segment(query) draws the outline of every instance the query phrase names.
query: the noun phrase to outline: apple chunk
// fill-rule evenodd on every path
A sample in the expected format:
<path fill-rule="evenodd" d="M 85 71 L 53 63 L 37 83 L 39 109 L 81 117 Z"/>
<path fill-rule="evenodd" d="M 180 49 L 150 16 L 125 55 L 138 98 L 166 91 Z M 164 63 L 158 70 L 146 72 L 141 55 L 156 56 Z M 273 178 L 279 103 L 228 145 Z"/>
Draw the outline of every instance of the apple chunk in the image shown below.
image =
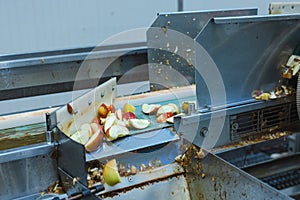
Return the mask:
<path fill-rule="evenodd" d="M 120 176 L 118 170 L 117 164 L 115 159 L 111 159 L 113 160 L 108 161 L 105 165 L 103 169 L 103 177 L 106 184 L 110 186 L 116 185 L 116 184 L 121 182 Z"/>
<path fill-rule="evenodd" d="M 106 133 L 108 129 L 113 125 L 114 125 L 117 119 L 115 114 L 113 113 L 109 115 L 108 116 L 106 119 L 104 126 L 104 130 Z"/>
<path fill-rule="evenodd" d="M 129 134 L 129 129 L 124 126 L 118 125 L 114 125 L 110 127 L 105 133 L 108 141 L 112 141 L 117 139 L 117 138 L 125 136 Z"/>
<path fill-rule="evenodd" d="M 150 122 L 146 119 L 129 119 L 129 123 L 130 127 L 132 127 L 136 129 L 143 129 L 147 128 L 150 124 Z"/>
<path fill-rule="evenodd" d="M 98 129 L 92 136 L 85 145 L 85 147 L 86 151 L 91 152 L 92 152 L 98 149 L 102 144 L 103 139 L 104 135 L 103 131 L 100 129 Z"/>
<path fill-rule="evenodd" d="M 126 112 L 122 114 L 122 118 L 123 120 L 136 119 L 137 118 L 135 114 L 131 112 Z"/>
<path fill-rule="evenodd" d="M 106 104 L 102 103 L 99 107 L 97 111 L 99 117 L 102 118 L 106 118 L 109 112 L 109 109 Z"/>
<path fill-rule="evenodd" d="M 160 107 L 162 105 L 158 104 L 142 104 L 142 112 L 146 114 L 153 115 L 155 115 Z"/>
<path fill-rule="evenodd" d="M 83 129 L 84 130 L 80 129 L 71 136 L 71 139 L 81 144 L 85 145 L 88 141 L 89 140 L 90 134 L 89 130 Z"/>
<path fill-rule="evenodd" d="M 167 112 L 162 114 L 156 118 L 157 122 L 160 123 L 167 122 L 167 119 L 172 117 L 175 115 L 171 112 Z"/>
<path fill-rule="evenodd" d="M 179 108 L 174 104 L 167 104 L 169 105 L 164 105 L 159 108 L 156 114 L 156 116 L 160 116 L 162 114 L 170 112 L 174 114 L 178 114 Z"/>

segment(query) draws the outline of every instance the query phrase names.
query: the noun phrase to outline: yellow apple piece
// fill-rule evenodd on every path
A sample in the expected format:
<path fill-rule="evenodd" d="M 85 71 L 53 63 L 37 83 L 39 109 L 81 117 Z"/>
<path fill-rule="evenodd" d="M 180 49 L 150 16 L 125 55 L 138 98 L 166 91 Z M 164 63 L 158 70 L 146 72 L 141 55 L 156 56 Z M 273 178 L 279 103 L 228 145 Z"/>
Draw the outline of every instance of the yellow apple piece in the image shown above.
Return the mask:
<path fill-rule="evenodd" d="M 107 185 L 112 186 L 116 185 L 116 184 L 121 182 L 120 176 L 118 170 L 117 164 L 115 159 L 111 159 L 113 160 L 108 161 L 105 165 L 103 169 L 103 176 L 104 180 Z"/>
<path fill-rule="evenodd" d="M 86 151 L 91 152 L 95 151 L 96 150 L 102 145 L 104 134 L 102 130 L 100 129 L 98 129 L 92 136 L 85 145 L 85 147 Z"/>
<path fill-rule="evenodd" d="M 99 117 L 102 118 L 106 118 L 109 112 L 109 110 L 106 104 L 102 103 L 99 107 L 97 111 Z"/>
<path fill-rule="evenodd" d="M 128 120 L 129 122 L 130 127 L 132 127 L 136 129 L 143 129 L 147 128 L 150 124 L 150 122 L 146 119 L 130 119 Z"/>
<path fill-rule="evenodd" d="M 89 137 L 91 137 L 93 133 L 93 131 L 90 123 L 85 123 L 80 126 L 80 130 L 87 130 L 89 133 Z"/>
<path fill-rule="evenodd" d="M 128 103 L 125 103 L 123 106 L 123 110 L 121 110 L 125 113 L 129 112 L 134 113 L 135 113 L 135 109 L 137 109 L 132 105 Z"/>

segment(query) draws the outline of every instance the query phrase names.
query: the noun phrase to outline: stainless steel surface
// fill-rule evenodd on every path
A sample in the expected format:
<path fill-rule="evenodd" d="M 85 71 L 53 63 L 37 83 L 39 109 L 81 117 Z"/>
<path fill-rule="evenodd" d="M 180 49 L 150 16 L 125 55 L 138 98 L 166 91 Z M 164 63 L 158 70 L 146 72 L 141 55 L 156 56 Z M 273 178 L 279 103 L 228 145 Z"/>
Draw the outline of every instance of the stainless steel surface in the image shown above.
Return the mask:
<path fill-rule="evenodd" d="M 176 132 L 181 134 L 184 138 L 193 143 L 204 148 L 209 149 L 241 141 L 246 138 L 254 137 L 257 134 L 264 132 L 270 132 L 279 128 L 287 128 L 297 122 L 298 118 L 296 112 L 294 98 L 290 97 L 291 98 L 283 98 L 272 101 L 265 102 L 263 101 L 258 101 L 250 103 L 218 110 L 199 112 L 190 115 L 174 117 L 174 127 Z M 201 130 L 207 129 L 206 135 L 201 134 Z M 281 116 L 278 114 L 283 112 L 287 115 Z M 268 119 L 272 117 L 277 120 L 273 121 Z M 262 121 L 267 121 L 267 124 L 262 123 Z M 245 128 L 245 123 L 250 126 Z M 258 116 L 256 118 L 252 116 Z"/>
<path fill-rule="evenodd" d="M 60 174 L 59 173 L 60 177 L 63 181 L 62 185 L 65 192 L 74 192 L 74 188 L 76 188 L 73 182 L 74 178 L 79 180 L 83 185 L 87 186 L 87 174 L 85 162 L 86 162 L 85 151 L 85 150 L 84 146 L 74 141 L 67 137 L 64 133 L 59 131 L 58 134 L 59 140 L 58 138 L 57 157 L 57 163 L 59 170 Z M 62 177 L 61 173 L 65 172 L 69 175 L 73 177 L 72 179 L 64 179 L 62 178 L 66 176 L 63 176 Z"/>
<path fill-rule="evenodd" d="M 100 149 L 96 151 L 91 153 L 87 153 L 86 157 L 86 161 L 90 161 L 102 158 L 113 156 L 120 154 L 131 152 L 133 152 L 140 149 L 149 148 L 154 148 L 154 146 L 165 144 L 179 140 L 179 136 L 167 128 L 159 130 L 146 132 L 141 134 L 135 135 L 130 136 L 114 142 L 112 143 L 103 143 L 103 145 Z"/>
<path fill-rule="evenodd" d="M 252 16 L 230 17 L 224 17 L 211 19 L 201 33 L 197 36 L 196 40 L 203 49 L 199 48 L 196 49 L 196 81 L 199 107 L 224 105 L 228 103 L 244 101 L 252 98 L 251 94 L 253 90 L 260 90 L 269 91 L 273 89 L 277 86 L 280 79 L 280 68 L 282 64 L 285 64 L 288 58 L 293 52 L 300 40 L 300 15 L 288 15 Z M 205 71 L 205 69 L 215 69 L 216 66 L 222 80 L 216 80 L 220 85 L 213 91 L 210 90 L 207 80 L 214 76 L 206 77 L 210 70 Z M 225 103 L 217 99 L 224 99 L 218 92 L 223 83 L 226 94 L 226 98 Z M 215 97 L 216 102 L 212 102 L 212 97 Z M 212 62 L 204 62 L 208 60 Z"/>
<path fill-rule="evenodd" d="M 51 154 L 53 152 L 54 148 L 54 144 L 41 143 L 39 144 L 31 145 L 23 147 L 16 148 L 7 150 L 0 151 L 0 163 L 2 163 L 14 161 L 28 158 L 38 156 Z"/>
<path fill-rule="evenodd" d="M 300 151 L 300 133 L 298 132 L 288 137 L 288 150 L 290 154 L 299 153 Z"/>
<path fill-rule="evenodd" d="M 120 195 L 115 195 L 117 196 L 102 198 L 105 199 L 122 200 L 126 199 L 135 200 L 139 200 L 141 199 L 146 200 L 159 199 L 164 200 L 168 199 L 181 200 L 189 200 L 191 199 L 189 195 L 187 182 L 186 181 L 184 177 L 185 176 L 177 176 L 179 177 L 175 177 L 167 179 L 168 180 L 154 182 L 146 185 L 141 188 L 133 188 L 125 193 L 121 193 Z"/>
<path fill-rule="evenodd" d="M 195 65 L 195 47 L 194 40 L 198 34 L 206 24 L 210 18 L 218 16 L 229 16 L 252 15 L 257 15 L 257 9 L 237 9 L 235 10 L 218 10 L 190 12 L 160 13 L 147 32 L 148 55 L 149 67 L 149 78 L 152 90 L 157 90 L 163 88 L 167 88 L 177 86 L 183 86 L 195 83 L 194 75 L 195 71 L 194 67 Z"/>
<path fill-rule="evenodd" d="M 99 83 L 104 81 L 113 76 L 120 77 L 129 72 L 133 72 L 136 76 L 132 75 L 129 82 L 128 78 L 123 78 L 123 83 L 132 82 L 144 81 L 148 80 L 147 58 L 146 48 L 144 43 L 136 44 L 108 46 L 91 48 L 75 49 L 51 52 L 45 52 L 21 55 L 4 56 L 0 57 L 0 76 L 1 74 L 0 86 L 2 95 L 0 99 L 4 100 L 55 93 L 91 88 L 96 87 Z M 133 70 L 138 66 L 144 70 Z"/>
<path fill-rule="evenodd" d="M 198 174 L 193 171 L 187 174 L 188 183 L 190 181 L 189 187 L 191 195 L 191 199 L 199 199 L 200 196 L 203 199 L 270 199 L 291 199 L 286 195 L 282 194 L 270 186 L 263 183 L 257 179 L 242 171 L 234 167 L 223 160 L 211 154 L 209 154 L 205 156 L 205 158 L 201 159 L 202 171 L 205 175 L 205 178 L 200 178 Z"/>
<path fill-rule="evenodd" d="M 25 156 L 22 155 L 23 159 L 16 160 L 13 156 L 15 155 L 10 155 L 10 159 L 5 159 L 9 162 L 2 162 L 0 165 L 0 181 L 1 185 L 0 190 L 0 196 L 2 200 L 10 199 L 14 199 L 18 197 L 22 197 L 38 193 L 44 191 L 51 185 L 53 185 L 58 178 L 56 168 L 56 161 L 51 158 L 51 152 L 46 151 L 40 152 L 36 148 L 32 153 Z M 23 150 L 23 153 L 17 151 L 17 154 L 22 154 L 27 152 Z M 1 154 L 1 161 L 3 157 Z"/>
<path fill-rule="evenodd" d="M 240 199 L 255 199 L 260 198 L 273 199 L 290 199 L 289 197 L 279 192 L 255 178 L 233 166 L 229 164 L 225 161 L 214 155 L 206 152 L 206 156 L 198 161 L 194 160 L 193 155 L 186 171 L 183 172 L 180 166 L 175 166 L 178 164 L 168 164 L 154 170 L 142 172 L 130 177 L 122 179 L 121 183 L 122 187 L 117 185 L 112 188 L 116 191 L 122 191 L 117 193 L 103 193 L 100 197 L 107 199 L 115 198 L 120 199 L 153 199 L 153 197 L 157 199 Z"/>

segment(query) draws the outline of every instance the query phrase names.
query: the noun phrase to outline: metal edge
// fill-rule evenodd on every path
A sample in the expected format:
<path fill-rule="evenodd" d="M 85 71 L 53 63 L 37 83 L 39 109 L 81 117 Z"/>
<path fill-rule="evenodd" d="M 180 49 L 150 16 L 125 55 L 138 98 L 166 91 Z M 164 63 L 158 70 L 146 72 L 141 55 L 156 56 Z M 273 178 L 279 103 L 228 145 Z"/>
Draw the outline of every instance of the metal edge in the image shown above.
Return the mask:
<path fill-rule="evenodd" d="M 8 162 L 22 159 L 36 156 L 48 154 L 52 152 L 53 152 L 55 145 L 53 144 L 49 144 L 45 142 L 43 143 L 42 143 L 31 145 L 24 147 L 20 147 L 8 150 L 6 150 L 0 151 L 0 163 Z"/>

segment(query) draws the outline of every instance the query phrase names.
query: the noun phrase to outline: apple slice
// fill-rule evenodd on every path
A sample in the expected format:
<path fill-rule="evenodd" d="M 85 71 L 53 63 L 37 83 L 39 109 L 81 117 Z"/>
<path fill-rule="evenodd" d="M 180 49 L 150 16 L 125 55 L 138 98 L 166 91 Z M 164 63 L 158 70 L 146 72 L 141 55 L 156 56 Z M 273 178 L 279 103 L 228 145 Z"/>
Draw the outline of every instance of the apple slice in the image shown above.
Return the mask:
<path fill-rule="evenodd" d="M 118 120 L 122 120 L 122 114 L 123 114 L 121 109 L 117 109 L 115 113 L 116 117 Z"/>
<path fill-rule="evenodd" d="M 81 125 L 80 128 L 82 130 L 87 130 L 89 133 L 89 137 L 92 136 L 93 133 L 92 128 L 90 123 L 85 123 Z"/>
<path fill-rule="evenodd" d="M 180 109 L 179 108 L 176 104 L 172 103 L 170 103 L 167 105 L 173 106 L 174 109 L 173 114 L 175 115 L 180 113 Z"/>
<path fill-rule="evenodd" d="M 115 113 L 115 108 L 113 104 L 109 104 L 111 105 L 107 106 L 109 112 L 114 113 Z"/>
<path fill-rule="evenodd" d="M 156 118 L 157 122 L 160 123 L 167 122 L 167 119 L 174 116 L 173 112 L 167 112 L 162 114 Z"/>
<path fill-rule="evenodd" d="M 125 103 L 123 106 L 123 112 L 126 113 L 128 112 L 135 113 L 135 109 L 137 109 L 132 105 L 128 103 Z"/>
<path fill-rule="evenodd" d="M 142 104 L 142 112 L 146 114 L 153 115 L 155 115 L 156 114 L 158 110 L 161 106 L 160 104 Z"/>
<path fill-rule="evenodd" d="M 121 182 L 120 176 L 118 170 L 117 164 L 115 159 L 111 159 L 113 160 L 108 161 L 105 165 L 103 169 L 103 176 L 104 180 L 107 185 L 112 186 L 116 185 L 116 184 Z"/>
<path fill-rule="evenodd" d="M 131 112 L 126 112 L 122 114 L 122 116 L 123 120 L 136 119 L 137 118 L 135 114 Z"/>
<path fill-rule="evenodd" d="M 102 131 L 102 126 L 100 124 L 96 123 L 91 123 L 92 135 L 98 131 L 100 128 Z"/>
<path fill-rule="evenodd" d="M 156 114 L 156 116 L 160 116 L 162 114 L 170 112 L 172 113 L 176 113 L 177 111 L 177 109 L 172 105 L 171 105 L 167 104 L 169 105 L 164 105 L 159 108 Z"/>
<path fill-rule="evenodd" d="M 129 134 L 129 129 L 124 126 L 118 125 L 114 125 L 110 127 L 105 133 L 108 140 L 108 141 L 112 141 L 117 139 L 117 138 L 125 136 Z"/>
<path fill-rule="evenodd" d="M 147 128 L 150 124 L 150 122 L 146 119 L 129 119 L 129 123 L 130 127 L 132 127 L 136 129 L 143 129 Z"/>
<path fill-rule="evenodd" d="M 89 137 L 90 133 L 89 130 L 83 129 L 84 130 L 80 129 L 71 136 L 71 139 L 81 144 L 85 145 L 88 141 L 90 136 Z"/>
<path fill-rule="evenodd" d="M 102 130 L 100 129 L 98 129 L 92 136 L 85 145 L 85 147 L 86 151 L 91 152 L 95 151 L 96 150 L 102 145 L 104 134 Z"/>
<path fill-rule="evenodd" d="M 114 123 L 115 125 L 116 119 L 117 121 L 116 115 L 112 113 L 112 114 L 109 115 L 106 119 L 104 126 L 104 132 L 106 132 Z"/>
<path fill-rule="evenodd" d="M 106 104 L 102 103 L 99 107 L 97 111 L 98 112 L 98 116 L 101 118 L 106 118 L 109 112 L 109 110 Z"/>

